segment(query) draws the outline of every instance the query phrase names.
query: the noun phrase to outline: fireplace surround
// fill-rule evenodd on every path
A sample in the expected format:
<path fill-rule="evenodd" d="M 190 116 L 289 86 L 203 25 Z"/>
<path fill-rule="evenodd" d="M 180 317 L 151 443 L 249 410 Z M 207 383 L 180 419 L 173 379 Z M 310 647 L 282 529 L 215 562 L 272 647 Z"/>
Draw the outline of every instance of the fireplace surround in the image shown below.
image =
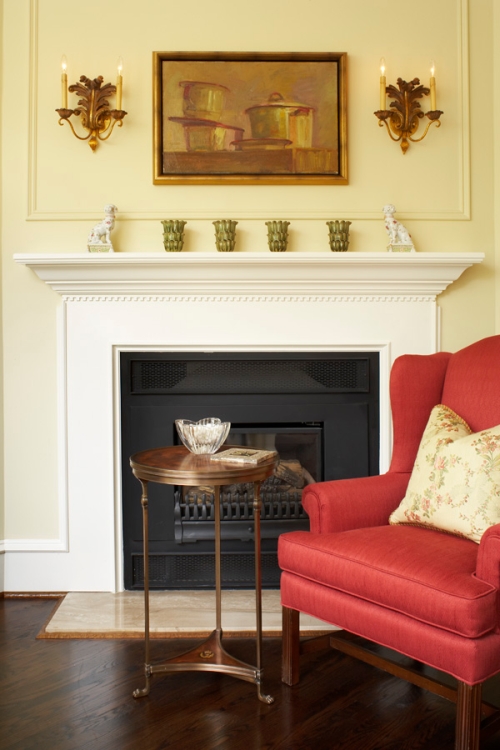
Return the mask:
<path fill-rule="evenodd" d="M 87 254 L 24 254 L 15 256 L 15 262 L 28 266 L 61 297 L 58 307 L 59 491 L 58 495 L 59 533 L 52 540 L 21 540 L 5 554 L 6 590 L 117 591 L 123 589 L 123 541 L 121 529 L 120 356 L 127 352 L 236 352 L 262 353 L 377 352 L 380 364 L 380 472 L 387 470 L 392 446 L 388 386 L 390 367 L 396 357 L 407 352 L 426 354 L 439 350 L 439 311 L 436 296 L 471 266 L 484 260 L 483 253 L 419 253 L 402 255 L 387 253 L 295 253 L 276 254 L 258 253 L 128 253 L 97 257 Z"/>

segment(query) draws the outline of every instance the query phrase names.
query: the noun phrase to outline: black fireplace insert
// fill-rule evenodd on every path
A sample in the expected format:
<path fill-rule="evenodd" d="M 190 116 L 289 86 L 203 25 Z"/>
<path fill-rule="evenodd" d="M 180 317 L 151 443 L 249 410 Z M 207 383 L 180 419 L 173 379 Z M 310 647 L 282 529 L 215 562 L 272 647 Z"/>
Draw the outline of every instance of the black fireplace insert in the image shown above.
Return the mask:
<path fill-rule="evenodd" d="M 142 527 L 139 484 L 130 471 L 129 456 L 137 451 L 179 443 L 174 419 L 216 416 L 232 424 L 227 444 L 277 450 L 280 460 L 275 474 L 263 483 L 261 521 L 263 587 L 277 588 L 280 575 L 276 556 L 277 538 L 285 531 L 308 529 L 308 520 L 301 503 L 302 489 L 311 482 L 377 474 L 379 453 L 379 369 L 377 353 L 182 353 L 135 352 L 121 354 L 122 511 L 123 521 L 125 589 L 143 588 Z M 150 543 L 150 587 L 158 589 L 193 589 L 214 587 L 214 522 L 213 489 L 209 487 L 173 487 L 151 483 L 149 489 Z M 221 488 L 222 581 L 225 588 L 246 588 L 254 586 L 252 485 L 238 484 Z"/>

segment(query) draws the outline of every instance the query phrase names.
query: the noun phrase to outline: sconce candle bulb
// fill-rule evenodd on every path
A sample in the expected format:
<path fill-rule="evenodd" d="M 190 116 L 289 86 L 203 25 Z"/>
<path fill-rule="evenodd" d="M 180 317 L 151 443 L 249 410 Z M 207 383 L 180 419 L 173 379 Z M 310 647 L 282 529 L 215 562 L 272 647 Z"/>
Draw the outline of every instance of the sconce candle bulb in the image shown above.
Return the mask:
<path fill-rule="evenodd" d="M 431 111 L 436 111 L 436 94 L 435 71 L 435 65 L 434 61 L 431 62 L 430 79 L 430 105 Z"/>
<path fill-rule="evenodd" d="M 385 59 L 382 57 L 380 61 L 380 109 L 384 110 L 386 106 L 386 88 L 385 63 Z"/>
<path fill-rule="evenodd" d="M 67 96 L 67 62 L 66 57 L 67 56 L 63 55 L 61 61 L 61 65 L 62 71 L 61 75 L 62 103 L 61 105 L 63 109 L 66 109 L 68 105 Z"/>
<path fill-rule="evenodd" d="M 117 110 L 121 110 L 122 104 L 122 87 L 123 77 L 122 79 L 123 62 L 122 57 L 119 57 L 117 64 L 117 73 L 116 96 L 116 106 Z"/>

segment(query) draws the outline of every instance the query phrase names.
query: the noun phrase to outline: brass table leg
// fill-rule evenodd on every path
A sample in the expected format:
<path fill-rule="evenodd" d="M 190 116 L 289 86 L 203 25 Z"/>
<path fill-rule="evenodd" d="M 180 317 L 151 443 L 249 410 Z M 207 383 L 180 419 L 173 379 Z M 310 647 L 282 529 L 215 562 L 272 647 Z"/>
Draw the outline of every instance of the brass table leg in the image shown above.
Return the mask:
<path fill-rule="evenodd" d="M 151 679 L 153 674 L 183 671 L 211 671 L 234 676 L 257 685 L 258 697 L 263 703 L 270 704 L 274 702 L 274 698 L 261 692 L 262 671 L 261 666 L 262 643 L 261 568 L 260 511 L 261 506 L 260 491 L 260 482 L 254 482 L 254 504 L 255 568 L 256 607 L 256 666 L 248 664 L 230 655 L 222 646 L 221 599 L 221 535 L 220 512 L 220 486 L 214 486 L 215 546 L 216 621 L 216 628 L 207 639 L 197 646 L 178 656 L 169 659 L 159 664 L 150 664 L 150 624 L 149 601 L 149 539 L 148 516 L 148 481 L 139 479 L 142 485 L 143 535 L 144 566 L 145 658 L 144 670 L 145 674 L 145 687 L 134 691 L 134 698 L 146 696 L 150 693 Z"/>
<path fill-rule="evenodd" d="M 136 689 L 133 694 L 134 699 L 148 695 L 150 691 L 150 679 L 152 674 L 150 662 L 150 648 L 149 637 L 150 633 L 149 610 L 149 534 L 148 511 L 148 481 L 138 480 L 141 482 L 142 490 L 141 502 L 143 515 L 143 552 L 144 560 L 143 564 L 144 576 L 144 604 L 145 626 L 144 640 L 145 644 L 145 662 L 144 666 L 145 678 L 145 687 L 141 689 Z"/>
<path fill-rule="evenodd" d="M 215 522 L 215 574 L 216 596 L 216 631 L 222 638 L 221 609 L 221 534 L 220 511 L 220 486 L 214 486 L 214 500 Z"/>
<path fill-rule="evenodd" d="M 255 586 L 256 606 L 256 660 L 257 676 L 256 680 L 258 696 L 259 700 L 269 705 L 274 702 L 274 698 L 268 694 L 263 694 L 261 689 L 262 671 L 262 586 L 261 559 L 261 532 L 260 528 L 261 514 L 261 499 L 260 492 L 261 482 L 254 482 L 254 500 L 253 504 L 254 526 Z"/>

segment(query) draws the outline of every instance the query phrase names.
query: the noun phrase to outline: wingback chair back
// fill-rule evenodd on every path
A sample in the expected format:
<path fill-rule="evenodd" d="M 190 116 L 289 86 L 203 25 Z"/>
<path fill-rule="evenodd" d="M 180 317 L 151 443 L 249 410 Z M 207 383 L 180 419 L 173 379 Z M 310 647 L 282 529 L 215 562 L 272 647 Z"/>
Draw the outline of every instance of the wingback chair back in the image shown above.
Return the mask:
<path fill-rule="evenodd" d="M 470 426 L 474 432 L 500 424 L 500 396 L 499 392 L 500 378 L 499 366 L 500 362 L 500 336 L 494 336 L 482 340 L 454 354 L 450 358 L 443 387 L 442 402 L 459 414 Z"/>
<path fill-rule="evenodd" d="M 500 730 L 500 715 L 481 700 L 481 684 L 500 671 L 500 523 L 489 527 L 478 542 L 429 527 L 389 524 L 389 518 L 405 495 L 424 430 L 434 407 L 442 403 L 466 421 L 473 433 L 500 425 L 500 336 L 489 337 L 453 354 L 405 355 L 396 360 L 391 371 L 390 390 L 393 421 L 393 453 L 389 471 L 381 476 L 316 483 L 305 488 L 302 501 L 310 520 L 310 531 L 284 534 L 279 539 L 278 558 L 282 570 L 283 640 L 282 680 L 291 686 L 299 680 L 299 655 L 314 648 L 314 643 L 300 644 L 299 612 L 315 616 L 342 629 L 317 640 L 316 647 L 327 645 L 378 666 L 457 702 L 455 750 L 479 750 L 481 715 L 486 716 L 483 733 Z M 404 671 L 396 661 L 376 656 L 359 639 L 372 641 L 456 677 L 457 689 L 446 688 L 439 681 L 433 688 L 418 668 Z"/>

